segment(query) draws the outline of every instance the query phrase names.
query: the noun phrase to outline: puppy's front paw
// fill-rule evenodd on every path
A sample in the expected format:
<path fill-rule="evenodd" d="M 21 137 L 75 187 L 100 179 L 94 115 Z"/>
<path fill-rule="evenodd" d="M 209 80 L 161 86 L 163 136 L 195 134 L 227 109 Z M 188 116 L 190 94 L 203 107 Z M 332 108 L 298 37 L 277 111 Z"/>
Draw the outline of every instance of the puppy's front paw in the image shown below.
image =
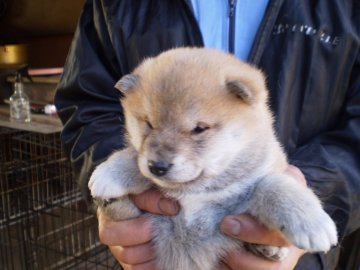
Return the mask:
<path fill-rule="evenodd" d="M 321 251 L 326 252 L 333 246 L 337 244 L 337 232 L 335 224 L 333 221 L 325 211 L 321 209 L 310 209 L 311 212 L 307 219 L 298 220 L 297 224 L 292 232 L 287 231 L 284 227 L 284 232 L 292 243 L 298 247 L 305 250 L 313 252 L 317 252 Z"/>
<path fill-rule="evenodd" d="M 327 252 L 332 246 L 337 244 L 337 232 L 335 224 L 328 214 L 323 209 L 320 200 L 310 188 L 306 187 L 284 174 L 274 174 L 266 177 L 259 183 L 253 197 L 248 211 L 255 216 L 267 226 L 281 230 L 289 241 L 299 248 L 312 252 Z"/>
<path fill-rule="evenodd" d="M 290 250 L 286 247 L 282 247 L 266 245 L 255 244 L 245 243 L 244 245 L 246 249 L 250 250 L 251 252 L 260 257 L 264 257 L 270 260 L 277 261 L 281 261 L 285 259 L 288 255 Z"/>
<path fill-rule="evenodd" d="M 125 196 L 120 198 L 115 199 L 105 200 L 94 199 L 95 204 L 97 204 L 97 206 L 101 208 L 105 215 L 112 219 L 117 221 L 137 217 L 141 214 L 141 212 L 132 202 L 128 197 L 129 196 Z"/>
<path fill-rule="evenodd" d="M 120 179 L 117 179 L 118 175 L 114 175 L 112 170 L 106 166 L 106 161 L 97 167 L 91 176 L 89 181 L 88 186 L 91 192 L 92 198 L 100 198 L 104 200 L 120 197 L 127 194 L 120 184 L 121 183 Z"/>

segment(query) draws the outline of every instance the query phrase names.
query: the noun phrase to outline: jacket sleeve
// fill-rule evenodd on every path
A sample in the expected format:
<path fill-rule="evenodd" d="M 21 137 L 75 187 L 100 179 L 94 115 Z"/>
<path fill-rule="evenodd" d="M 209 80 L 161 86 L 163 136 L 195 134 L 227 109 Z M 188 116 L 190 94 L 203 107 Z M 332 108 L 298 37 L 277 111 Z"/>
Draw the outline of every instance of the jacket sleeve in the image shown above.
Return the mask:
<path fill-rule="evenodd" d="M 325 208 L 335 221 L 337 225 L 340 241 L 343 237 L 360 228 L 360 55 L 358 55 L 352 73 L 350 80 L 346 103 L 344 104 L 342 116 L 338 126 L 332 130 L 320 134 L 307 143 L 296 150 L 294 154 L 290 156 L 290 162 L 296 165 L 302 170 L 305 175 L 309 185 L 316 192 L 323 202 Z"/>
<path fill-rule="evenodd" d="M 89 198 L 87 182 L 93 167 L 115 150 L 125 146 L 124 137 L 124 119 L 122 109 L 119 102 L 120 94 L 114 87 L 115 83 L 124 75 L 130 73 L 144 58 L 156 55 L 170 48 L 182 46 L 202 46 L 202 37 L 189 8 L 185 1 L 121 1 L 86 0 L 67 60 L 64 73 L 56 92 L 55 101 L 61 120 L 64 124 L 62 135 L 62 140 L 66 154 L 70 157 L 76 177 L 85 196 Z"/>
<path fill-rule="evenodd" d="M 124 146 L 124 119 L 119 100 L 120 94 L 114 87 L 115 82 L 127 71 L 125 62 L 121 68 L 115 60 L 113 47 L 106 26 L 102 6 L 96 1 L 87 1 L 81 15 L 65 66 L 64 73 L 57 88 L 55 99 L 55 103 L 64 126 L 61 136 L 65 152 L 70 159 L 74 169 L 75 177 L 79 182 L 80 187 L 84 196 L 89 199 L 87 184 L 88 178 L 95 164 L 102 160 L 113 151 Z"/>

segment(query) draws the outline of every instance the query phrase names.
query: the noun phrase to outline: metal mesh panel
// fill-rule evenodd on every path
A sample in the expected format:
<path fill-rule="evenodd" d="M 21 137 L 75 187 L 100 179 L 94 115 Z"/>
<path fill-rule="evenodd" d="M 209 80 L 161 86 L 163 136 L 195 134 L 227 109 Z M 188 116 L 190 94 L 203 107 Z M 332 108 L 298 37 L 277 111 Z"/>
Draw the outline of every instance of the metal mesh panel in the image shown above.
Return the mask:
<path fill-rule="evenodd" d="M 89 213 L 75 182 L 72 175 L 71 166 L 63 154 L 58 134 L 43 134 L 24 132 L 1 128 L 0 133 L 1 146 L 0 167 L 0 269 L 12 270 L 25 269 L 112 269 L 117 264 L 106 247 L 100 244 L 98 237 L 97 221 L 93 214 Z"/>

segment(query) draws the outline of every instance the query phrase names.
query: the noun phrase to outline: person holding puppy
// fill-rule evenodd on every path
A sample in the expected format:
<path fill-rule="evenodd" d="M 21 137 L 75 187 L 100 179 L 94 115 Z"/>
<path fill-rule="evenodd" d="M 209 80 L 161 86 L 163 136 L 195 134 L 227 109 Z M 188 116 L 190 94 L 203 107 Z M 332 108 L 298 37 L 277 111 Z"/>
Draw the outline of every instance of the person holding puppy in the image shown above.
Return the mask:
<path fill-rule="evenodd" d="M 115 150 L 125 146 L 123 132 L 124 120 L 117 90 L 113 89 L 115 82 L 122 76 L 129 73 L 145 58 L 175 47 L 183 46 L 212 47 L 228 51 L 262 69 L 267 77 L 271 107 L 275 115 L 275 126 L 277 134 L 287 153 L 291 164 L 287 171 L 315 190 L 322 200 L 327 211 L 336 222 L 340 240 L 360 227 L 360 55 L 359 4 L 355 1 L 320 1 L 315 4 L 309 1 L 278 0 L 260 1 L 247 7 L 242 1 L 187 1 L 183 0 L 167 1 L 118 1 L 88 0 L 85 4 L 56 96 L 56 103 L 61 118 L 65 125 L 62 135 L 65 150 L 73 162 L 75 172 L 85 197 L 90 200 L 87 182 L 94 166 L 104 159 Z M 154 269 L 154 257 L 151 246 L 151 228 L 144 217 L 118 222 L 110 221 L 98 211 L 100 239 L 109 247 L 124 269 Z M 327 254 L 308 254 L 290 245 L 290 255 L 282 262 L 273 262 L 259 258 L 242 249 L 234 250 L 218 265 L 220 269 L 334 269 L 340 248 L 335 248 Z M 269 230 L 247 215 L 234 215 L 225 218 L 219 226 L 226 235 L 251 243 L 278 245 L 289 245 L 280 232 Z M 175 215 L 181 206 L 177 202 L 165 197 L 153 188 L 132 198 L 136 205 L 143 210 L 161 214 Z"/>

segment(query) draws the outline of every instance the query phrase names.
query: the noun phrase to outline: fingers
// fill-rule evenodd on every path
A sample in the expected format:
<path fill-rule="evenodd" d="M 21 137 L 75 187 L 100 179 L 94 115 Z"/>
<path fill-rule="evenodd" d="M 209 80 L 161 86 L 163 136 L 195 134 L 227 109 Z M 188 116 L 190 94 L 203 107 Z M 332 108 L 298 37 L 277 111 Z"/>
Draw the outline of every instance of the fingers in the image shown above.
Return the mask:
<path fill-rule="evenodd" d="M 155 259 L 155 254 L 151 243 L 152 237 L 151 228 L 151 224 L 147 218 L 143 216 L 138 218 L 131 219 L 120 221 L 112 221 L 103 214 L 101 210 L 98 210 L 99 232 L 100 240 L 103 244 L 108 245 L 113 255 L 120 263 L 125 270 L 156 270 Z M 131 195 L 130 197 L 139 209 L 157 214 L 172 215 L 177 214 L 180 208 L 179 204 L 174 200 L 165 197 L 157 190 L 153 188 L 138 195 Z"/>
<path fill-rule="evenodd" d="M 277 263 L 272 261 L 266 260 L 263 258 L 258 257 L 255 255 L 241 248 L 235 250 L 233 250 L 227 254 L 228 255 L 224 258 L 223 263 L 230 269 L 243 269 L 250 270 L 254 269 L 259 270 L 268 270 L 275 269 Z"/>
<path fill-rule="evenodd" d="M 232 251 L 227 254 L 222 263 L 221 269 L 227 270 L 229 269 L 238 270 L 236 269 L 257 270 L 289 270 L 294 269 L 299 259 L 304 253 L 304 251 L 297 248 L 293 246 L 289 246 L 290 251 L 289 255 L 285 260 L 277 262 L 264 259 L 257 256 L 245 250 L 240 248 Z"/>
<path fill-rule="evenodd" d="M 272 230 L 266 227 L 257 221 L 249 215 L 232 215 L 224 218 L 220 225 L 221 231 L 227 235 L 240 240 L 244 242 L 269 245 L 280 246 L 286 246 L 290 244 L 288 242 L 280 232 L 276 230 Z"/>
<path fill-rule="evenodd" d="M 147 243 L 135 246 L 126 247 L 116 246 L 111 246 L 109 247 L 112 253 L 117 260 L 120 261 L 125 264 L 131 265 L 144 264 L 153 260 L 155 260 L 155 252 L 153 251 L 152 244 L 149 242 Z"/>
<path fill-rule="evenodd" d="M 103 244 L 110 246 L 120 245 L 121 246 L 129 246 L 143 244 L 150 241 L 152 239 L 151 230 L 151 225 L 148 221 L 146 217 L 142 217 L 121 221 L 117 222 L 113 221 L 108 218 L 100 211 L 98 211 L 99 230 L 99 234 L 100 240 Z"/>
<path fill-rule="evenodd" d="M 108 245 L 110 250 L 115 258 L 118 260 L 125 270 L 155 270 L 155 254 L 151 242 L 152 237 L 151 230 L 151 225 L 149 221 L 146 217 L 142 217 L 116 222 L 109 219 L 98 209 L 99 231 L 100 240 L 103 244 Z"/>
<path fill-rule="evenodd" d="M 277 262 L 268 260 L 255 255 L 242 248 L 230 251 L 222 262 L 220 269 L 229 270 L 241 269 L 254 270 L 270 270 L 274 269 L 289 270 L 294 268 L 300 257 L 304 254 L 303 250 L 297 248 L 289 243 L 279 231 L 270 229 L 261 224 L 252 217 L 248 215 L 236 215 L 225 217 L 220 226 L 221 231 L 227 235 L 245 242 L 259 244 L 278 246 L 287 246 L 289 249 L 289 254 L 283 261 Z"/>
<path fill-rule="evenodd" d="M 103 244 L 111 246 L 126 246 L 143 244 L 151 240 L 151 224 L 147 221 L 146 217 L 142 217 L 115 222 L 110 219 L 99 209 L 98 210 L 99 232 L 100 240 Z M 164 197 L 158 190 L 152 188 L 138 195 L 131 195 L 131 198 L 138 207 L 143 210 L 157 214 L 176 215 L 180 208 L 178 202 L 172 199 Z"/>
<path fill-rule="evenodd" d="M 130 197 L 138 208 L 142 209 L 142 210 L 156 214 L 171 215 L 175 215 L 180 211 L 180 206 L 178 202 L 170 198 L 166 198 L 160 191 L 154 188 L 152 188 L 142 193 L 137 195 L 131 195 Z"/>
<path fill-rule="evenodd" d="M 140 264 L 135 265 L 131 265 L 123 263 L 120 263 L 124 270 L 157 270 L 156 265 L 154 260 Z"/>

